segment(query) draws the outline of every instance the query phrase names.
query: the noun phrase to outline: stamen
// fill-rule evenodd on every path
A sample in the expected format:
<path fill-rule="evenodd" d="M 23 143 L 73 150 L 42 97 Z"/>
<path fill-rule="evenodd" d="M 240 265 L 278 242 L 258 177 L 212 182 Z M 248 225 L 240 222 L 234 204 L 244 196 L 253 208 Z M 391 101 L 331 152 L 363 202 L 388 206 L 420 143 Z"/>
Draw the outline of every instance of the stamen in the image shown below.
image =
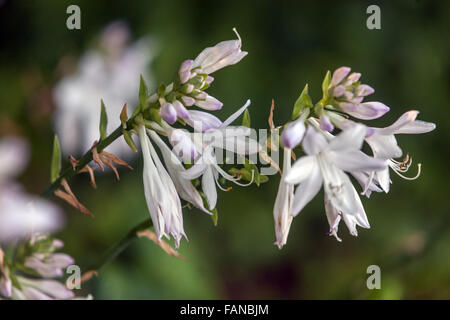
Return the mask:
<path fill-rule="evenodd" d="M 241 39 L 241 38 L 238 32 L 237 33 L 237 29 L 235 27 L 232 29 L 233 31 L 236 35 L 237 36 L 240 43 L 242 42 Z"/>
<path fill-rule="evenodd" d="M 405 172 L 408 170 L 406 169 L 405 171 L 399 170 L 397 170 L 393 167 L 392 167 L 394 172 L 401 177 L 406 180 L 414 180 L 418 178 L 420 176 L 421 172 L 421 163 L 418 163 L 417 168 L 418 166 L 418 171 L 416 175 L 413 177 L 407 177 L 400 173 L 401 172 Z"/>

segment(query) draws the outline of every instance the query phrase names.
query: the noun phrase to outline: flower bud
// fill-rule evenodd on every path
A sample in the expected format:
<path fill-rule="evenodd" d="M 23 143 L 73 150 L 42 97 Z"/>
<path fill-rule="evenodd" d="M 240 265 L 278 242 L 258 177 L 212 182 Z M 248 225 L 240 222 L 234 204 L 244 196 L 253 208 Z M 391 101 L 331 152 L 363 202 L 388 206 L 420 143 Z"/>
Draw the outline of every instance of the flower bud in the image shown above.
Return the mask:
<path fill-rule="evenodd" d="M 214 77 L 208 75 L 206 79 L 205 78 L 205 82 L 209 85 L 214 81 Z"/>
<path fill-rule="evenodd" d="M 345 87 L 343 85 L 339 85 L 335 87 L 333 91 L 333 96 L 335 97 L 339 97 L 343 95 L 345 91 Z"/>
<path fill-rule="evenodd" d="M 357 105 L 354 111 L 348 110 L 343 110 L 345 111 L 352 116 L 359 119 L 366 120 L 371 120 L 376 119 L 382 116 L 390 110 L 390 108 L 382 103 L 380 102 L 367 102 Z"/>
<path fill-rule="evenodd" d="M 293 149 L 302 141 L 305 131 L 304 119 L 301 116 L 300 118 L 292 122 L 286 126 L 282 133 L 281 138 L 283 146 L 290 149 Z"/>
<path fill-rule="evenodd" d="M 320 124 L 320 128 L 325 131 L 331 132 L 334 130 L 334 126 L 331 122 L 327 115 L 323 114 L 320 118 L 319 122 Z"/>
<path fill-rule="evenodd" d="M 336 86 L 342 82 L 347 76 L 349 73 L 351 69 L 348 67 L 340 67 L 334 71 L 330 84 L 330 86 Z"/>
<path fill-rule="evenodd" d="M 177 112 L 173 105 L 170 103 L 166 102 L 161 106 L 160 110 L 160 114 L 163 119 L 170 124 L 172 124 L 176 122 L 177 118 Z"/>
<path fill-rule="evenodd" d="M 361 84 L 356 88 L 355 93 L 357 96 L 361 96 L 363 97 L 374 93 L 375 90 L 371 87 L 369 85 Z"/>
<path fill-rule="evenodd" d="M 213 110 L 218 110 L 222 108 L 223 104 L 222 102 L 211 96 L 207 95 L 204 100 L 196 100 L 195 105 L 203 109 L 212 111 Z"/>
<path fill-rule="evenodd" d="M 187 109 L 185 107 L 180 101 L 176 100 L 174 100 L 172 104 L 175 109 L 177 114 L 179 118 L 186 119 L 190 118 L 189 117 L 189 113 Z"/>
<path fill-rule="evenodd" d="M 195 99 L 191 97 L 187 96 L 182 96 L 181 99 L 183 104 L 187 107 L 191 106 L 195 104 Z"/>

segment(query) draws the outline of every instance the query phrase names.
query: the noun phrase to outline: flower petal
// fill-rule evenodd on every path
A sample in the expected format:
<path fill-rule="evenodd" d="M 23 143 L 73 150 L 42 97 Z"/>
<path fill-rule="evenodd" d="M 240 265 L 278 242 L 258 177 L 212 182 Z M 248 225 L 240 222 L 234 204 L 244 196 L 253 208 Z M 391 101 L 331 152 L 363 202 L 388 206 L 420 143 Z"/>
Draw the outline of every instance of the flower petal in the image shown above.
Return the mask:
<path fill-rule="evenodd" d="M 402 155 L 402 150 L 398 145 L 396 139 L 394 135 L 381 135 L 376 131 L 373 135 L 365 139 L 371 148 L 375 157 L 384 159 L 397 158 Z"/>
<path fill-rule="evenodd" d="M 357 150 L 361 149 L 367 131 L 366 126 L 362 125 L 363 124 L 354 123 L 354 125 L 350 126 L 339 134 L 333 139 L 329 142 L 329 149 L 337 151 L 346 150 L 357 149 Z"/>
<path fill-rule="evenodd" d="M 316 156 L 304 156 L 296 161 L 291 168 L 285 178 L 285 182 L 291 184 L 298 184 L 304 181 L 310 177 L 312 171 L 316 165 Z"/>
<path fill-rule="evenodd" d="M 293 201 L 292 206 L 292 214 L 294 217 L 299 214 L 299 213 L 315 196 L 319 191 L 321 187 L 323 182 L 321 172 L 318 165 L 315 161 L 314 164 L 307 179 L 304 180 L 297 188 L 295 192 Z"/>
<path fill-rule="evenodd" d="M 384 169 L 387 167 L 387 161 L 383 159 L 380 159 L 368 156 L 362 152 L 358 150 L 345 150 L 340 152 L 336 151 L 331 151 L 327 153 L 327 156 L 331 162 L 332 162 L 340 169 L 348 172 L 353 171 L 363 171 L 367 170 L 372 171 L 376 171 Z"/>
<path fill-rule="evenodd" d="M 325 137 L 319 132 L 310 125 L 308 128 L 304 138 L 303 139 L 302 145 L 304 150 L 307 155 L 314 155 L 325 149 L 328 143 Z"/>
<path fill-rule="evenodd" d="M 217 201 L 217 192 L 212 167 L 208 167 L 208 168 L 205 172 L 202 178 L 202 189 L 206 197 L 209 207 L 210 210 L 214 209 L 216 205 Z"/>

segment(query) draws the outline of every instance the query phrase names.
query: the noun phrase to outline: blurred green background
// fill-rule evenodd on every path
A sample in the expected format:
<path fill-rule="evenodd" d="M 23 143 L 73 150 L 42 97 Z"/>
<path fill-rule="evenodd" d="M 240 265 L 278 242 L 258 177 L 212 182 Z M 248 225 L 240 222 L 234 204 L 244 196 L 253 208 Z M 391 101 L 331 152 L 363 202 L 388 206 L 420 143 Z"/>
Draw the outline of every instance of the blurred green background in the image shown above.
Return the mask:
<path fill-rule="evenodd" d="M 307 81 L 314 101 L 320 99 L 320 85 L 326 71 L 345 65 L 363 74 L 362 81 L 377 89 L 371 99 L 382 101 L 391 107 L 391 113 L 374 123 L 380 126 L 389 124 L 408 109 L 419 109 L 421 119 L 437 123 L 437 130 L 421 136 L 399 136 L 400 146 L 423 165 L 423 174 L 417 181 L 409 182 L 392 175 L 393 185 L 390 194 L 374 194 L 370 200 L 362 199 L 372 228 L 368 230 L 360 229 L 359 238 L 351 238 L 343 224 L 340 229 L 341 244 L 326 235 L 328 228 L 321 194 L 313 200 L 293 222 L 287 245 L 280 251 L 275 246 L 272 210 L 280 176 L 272 176 L 269 183 L 248 188 L 234 187 L 232 191 L 218 195 L 219 223 L 215 228 L 211 219 L 197 210 L 184 211 L 185 229 L 191 241 L 182 243 L 180 250 L 187 260 L 181 261 L 167 255 L 152 242 L 144 239 L 135 242 L 82 289 L 84 293 L 90 292 L 98 299 L 319 299 L 376 298 L 423 299 L 450 298 L 450 204 L 448 186 L 450 175 L 445 158 L 449 160 L 450 42 L 450 1 L 317 1 L 313 2 L 227 1 L 93 1 L 37 0 L 9 1 L 1 0 L 0 8 L 0 135 L 17 134 L 29 140 L 32 147 L 32 162 L 21 179 L 30 192 L 40 193 L 47 185 L 53 135 L 52 120 L 52 88 L 60 78 L 57 71 L 61 58 L 66 55 L 80 57 L 108 23 L 118 19 L 128 22 L 134 39 L 150 34 L 158 42 L 159 50 L 150 70 L 157 82 L 169 82 L 182 60 L 194 57 L 205 47 L 234 37 L 230 29 L 237 27 L 243 39 L 243 49 L 250 53 L 239 65 L 219 71 L 209 92 L 224 102 L 225 106 L 218 114 L 222 119 L 230 114 L 248 98 L 252 99 L 251 114 L 253 127 L 266 128 L 271 98 L 276 102 L 275 123 L 282 124 L 289 119 L 293 103 Z M 135 171 L 121 170 L 122 179 L 119 184 L 111 174 L 97 177 L 98 191 L 91 188 L 85 175 L 77 176 L 72 183 L 73 189 L 81 200 L 95 215 L 95 220 L 84 216 L 58 200 L 68 216 L 68 227 L 58 236 L 66 242 L 66 249 L 83 269 L 95 263 L 102 253 L 136 224 L 148 216 L 143 193 L 141 170 L 141 159 L 133 164 Z M 66 7 L 77 3 L 82 11 L 81 30 L 71 31 L 66 28 Z M 381 290 L 366 289 L 366 268 L 373 264 L 381 266 Z M 381 30 L 368 30 L 366 9 L 372 3 L 381 7 Z"/>

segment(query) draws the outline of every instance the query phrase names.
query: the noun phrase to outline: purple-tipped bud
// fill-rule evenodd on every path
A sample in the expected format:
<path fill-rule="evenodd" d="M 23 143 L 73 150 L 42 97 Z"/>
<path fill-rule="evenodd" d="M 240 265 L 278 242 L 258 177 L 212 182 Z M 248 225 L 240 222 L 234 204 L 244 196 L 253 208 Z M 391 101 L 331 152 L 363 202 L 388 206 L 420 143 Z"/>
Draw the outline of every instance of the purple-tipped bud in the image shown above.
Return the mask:
<path fill-rule="evenodd" d="M 204 100 L 209 96 L 204 92 L 199 92 L 199 93 L 195 95 L 195 99 L 200 100 Z"/>
<path fill-rule="evenodd" d="M 338 104 L 339 106 L 344 112 L 349 113 L 355 111 L 357 107 L 357 105 L 352 103 L 342 102 Z"/>
<path fill-rule="evenodd" d="M 343 107 L 344 103 L 339 104 L 342 110 L 354 117 L 359 119 L 366 120 L 372 120 L 378 118 L 382 116 L 390 110 L 389 107 L 380 102 L 366 102 L 355 106 L 357 107 L 353 110 Z"/>
<path fill-rule="evenodd" d="M 189 71 L 185 71 L 187 72 L 183 72 L 179 73 L 180 81 L 181 84 L 183 84 L 187 82 L 190 78 L 191 76 L 191 72 Z"/>
<path fill-rule="evenodd" d="M 177 112 L 173 105 L 170 103 L 166 102 L 161 106 L 160 110 L 160 114 L 161 116 L 167 123 L 172 124 L 176 122 L 177 118 Z"/>
<path fill-rule="evenodd" d="M 186 96 L 182 96 L 181 99 L 183 104 L 187 107 L 191 106 L 195 104 L 195 99 L 191 97 Z"/>
<path fill-rule="evenodd" d="M 203 100 L 196 100 L 195 105 L 203 109 L 212 111 L 221 109 L 223 105 L 223 103 L 211 96 L 207 95 L 205 99 Z"/>
<path fill-rule="evenodd" d="M 190 78 L 191 77 L 191 73 L 190 70 L 192 69 L 194 62 L 193 60 L 185 60 L 181 65 L 178 72 L 181 84 L 183 84 L 187 82 Z"/>
<path fill-rule="evenodd" d="M 378 118 L 389 112 L 390 108 L 384 104 L 380 102 L 364 102 L 366 103 L 361 103 L 358 107 L 356 111 L 358 114 L 359 119 L 368 120 L 370 120 Z"/>
<path fill-rule="evenodd" d="M 342 82 L 342 80 L 344 80 L 350 72 L 352 70 L 348 67 L 340 67 L 334 71 L 330 84 L 330 86 L 336 86 Z"/>
<path fill-rule="evenodd" d="M 205 81 L 209 86 L 214 80 L 214 77 L 208 75 Z"/>
<path fill-rule="evenodd" d="M 361 75 L 361 73 L 354 72 L 350 74 L 347 78 L 347 79 L 349 83 L 349 85 L 354 83 L 358 81 L 360 79 Z"/>
<path fill-rule="evenodd" d="M 286 126 L 282 133 L 281 138 L 283 146 L 289 149 L 293 149 L 298 145 L 300 144 L 302 140 L 305 133 L 305 128 L 304 121 L 303 119 L 299 119 L 297 120 L 292 122 Z"/>
<path fill-rule="evenodd" d="M 331 122 L 329 118 L 324 114 L 320 117 L 320 119 L 319 124 L 320 122 L 320 128 L 325 131 L 331 132 L 334 130 L 334 126 Z"/>
<path fill-rule="evenodd" d="M 342 96 L 345 92 L 345 87 L 343 85 L 339 85 L 335 87 L 333 91 L 333 95 L 334 97 L 338 97 Z"/>
<path fill-rule="evenodd" d="M 375 91 L 373 88 L 368 85 L 363 84 L 361 85 L 360 85 L 356 88 L 355 93 L 358 96 L 363 96 L 361 97 L 367 96 L 374 93 Z"/>
<path fill-rule="evenodd" d="M 185 107 L 180 101 L 176 100 L 172 102 L 173 106 L 174 107 L 179 118 L 186 119 L 190 118 L 189 117 L 189 113 L 187 109 Z"/>
<path fill-rule="evenodd" d="M 188 94 L 190 94 L 194 89 L 195 88 L 194 85 L 189 83 L 190 84 L 186 84 L 184 88 L 183 88 L 185 93 Z"/>
<path fill-rule="evenodd" d="M 184 73 L 182 72 L 190 71 L 192 68 L 194 64 L 194 61 L 190 59 L 189 60 L 185 60 L 181 65 L 179 69 L 179 73 Z"/>
<path fill-rule="evenodd" d="M 343 95 L 344 99 L 348 101 L 352 99 L 354 97 L 353 93 L 349 91 L 345 91 Z"/>

